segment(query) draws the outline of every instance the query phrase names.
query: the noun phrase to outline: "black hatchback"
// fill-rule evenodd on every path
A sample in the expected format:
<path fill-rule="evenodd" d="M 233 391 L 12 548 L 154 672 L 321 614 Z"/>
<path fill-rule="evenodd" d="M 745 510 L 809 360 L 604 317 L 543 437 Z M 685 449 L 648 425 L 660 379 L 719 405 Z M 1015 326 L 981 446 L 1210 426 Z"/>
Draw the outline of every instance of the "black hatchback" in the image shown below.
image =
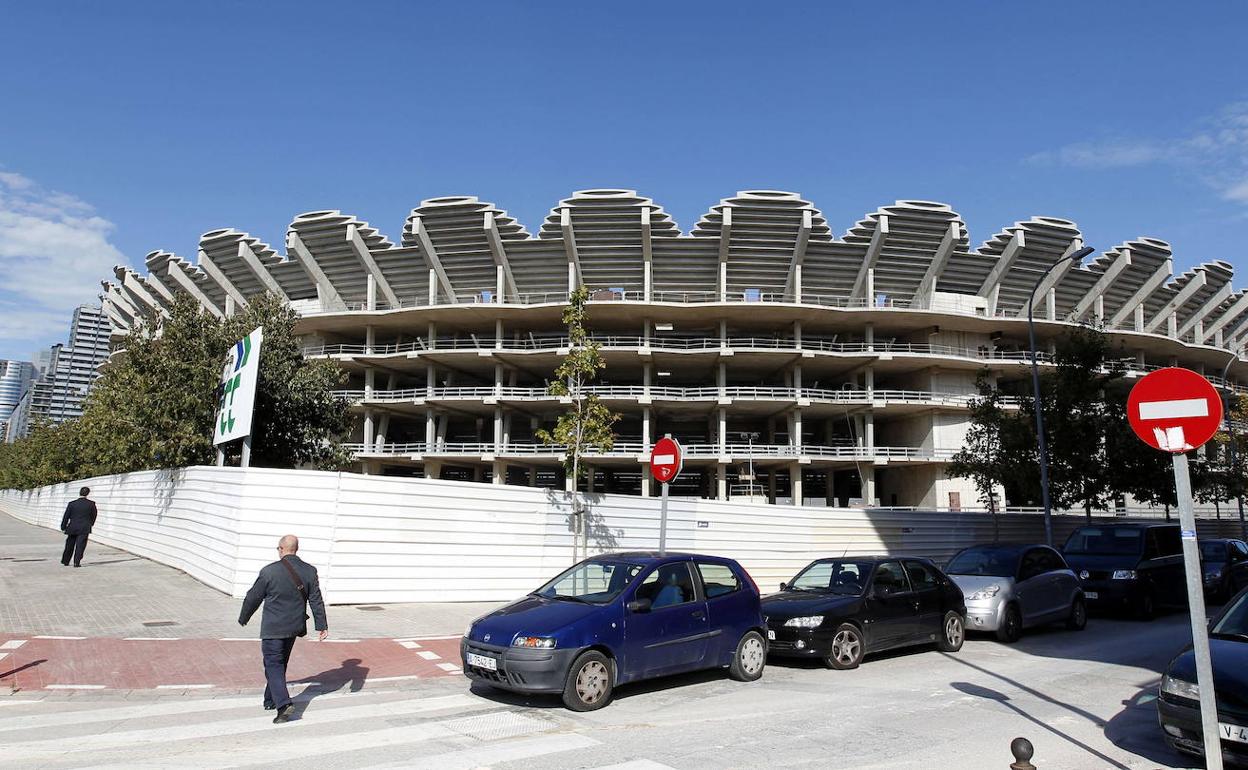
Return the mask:
<path fill-rule="evenodd" d="M 959 651 L 965 636 L 965 608 L 963 592 L 929 560 L 911 557 L 880 556 L 816 559 L 795 576 L 789 584 L 781 583 L 781 592 L 764 597 L 761 606 L 766 617 L 770 655 L 821 659 L 828 668 L 849 669 L 857 667 L 865 654 L 898 647 L 936 642 L 943 651 Z"/>

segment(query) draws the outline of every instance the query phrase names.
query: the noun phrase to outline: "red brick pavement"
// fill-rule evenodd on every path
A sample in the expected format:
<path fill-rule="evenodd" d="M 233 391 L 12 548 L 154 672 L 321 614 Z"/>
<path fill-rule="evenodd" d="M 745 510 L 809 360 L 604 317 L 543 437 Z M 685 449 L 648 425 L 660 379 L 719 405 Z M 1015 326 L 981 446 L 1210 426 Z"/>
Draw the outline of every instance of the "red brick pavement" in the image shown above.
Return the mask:
<path fill-rule="evenodd" d="M 45 689 L 175 689 L 198 685 L 210 685 L 215 689 L 243 689 L 264 687 L 258 640 L 71 638 L 49 638 L 0 636 L 0 689 L 40 690 Z M 366 639 L 317 642 L 308 638 L 297 640 L 288 669 L 288 681 L 319 682 L 323 687 L 347 689 L 362 681 L 459 676 L 459 639 Z"/>

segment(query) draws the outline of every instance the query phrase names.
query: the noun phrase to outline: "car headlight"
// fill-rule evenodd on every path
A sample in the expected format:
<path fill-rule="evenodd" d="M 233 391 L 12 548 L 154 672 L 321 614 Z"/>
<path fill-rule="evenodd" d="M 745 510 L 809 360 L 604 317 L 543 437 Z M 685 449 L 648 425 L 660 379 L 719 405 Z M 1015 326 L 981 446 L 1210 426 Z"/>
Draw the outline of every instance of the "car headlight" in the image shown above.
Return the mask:
<path fill-rule="evenodd" d="M 994 597 L 1000 592 L 1001 587 L 995 584 L 974 592 L 965 596 L 965 601 L 976 601 L 990 599 Z"/>
<path fill-rule="evenodd" d="M 1112 579 L 1119 580 L 1133 580 L 1137 578 L 1137 574 L 1135 570 L 1114 570 L 1112 574 Z"/>
<path fill-rule="evenodd" d="M 556 639 L 548 637 L 522 636 L 517 636 L 513 641 L 512 646 L 516 647 L 542 649 L 550 649 L 556 647 Z"/>
<path fill-rule="evenodd" d="M 1199 700 L 1200 693 L 1198 684 L 1184 680 L 1172 677 L 1168 673 L 1163 677 L 1160 688 L 1162 693 L 1197 701 Z"/>
<path fill-rule="evenodd" d="M 820 615 L 814 615 L 812 616 L 806 616 L 791 618 L 784 623 L 785 627 L 808 628 L 814 628 L 820 626 L 824 620 L 824 616 Z"/>
<path fill-rule="evenodd" d="M 474 624 L 470 623 L 465 630 L 462 637 L 468 638 L 470 637 Z"/>

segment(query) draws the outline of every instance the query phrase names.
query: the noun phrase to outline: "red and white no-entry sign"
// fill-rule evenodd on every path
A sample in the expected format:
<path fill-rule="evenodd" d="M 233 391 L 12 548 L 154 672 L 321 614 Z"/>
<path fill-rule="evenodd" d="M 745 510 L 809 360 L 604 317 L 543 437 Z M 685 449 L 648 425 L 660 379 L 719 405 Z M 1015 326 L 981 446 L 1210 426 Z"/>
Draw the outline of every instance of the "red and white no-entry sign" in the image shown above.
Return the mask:
<path fill-rule="evenodd" d="M 674 480 L 679 474 L 683 466 L 683 451 L 678 441 L 670 437 L 664 437 L 655 443 L 651 451 L 650 468 L 653 477 L 661 483 L 668 483 Z"/>
<path fill-rule="evenodd" d="M 1222 407 L 1220 396 L 1212 384 L 1202 376 L 1191 370 L 1173 367 L 1157 370 L 1147 375 L 1136 384 L 1130 393 L 1127 405 L 1129 424 L 1141 440 L 1157 449 L 1172 453 L 1183 453 L 1201 446 L 1215 435 L 1221 423 Z"/>

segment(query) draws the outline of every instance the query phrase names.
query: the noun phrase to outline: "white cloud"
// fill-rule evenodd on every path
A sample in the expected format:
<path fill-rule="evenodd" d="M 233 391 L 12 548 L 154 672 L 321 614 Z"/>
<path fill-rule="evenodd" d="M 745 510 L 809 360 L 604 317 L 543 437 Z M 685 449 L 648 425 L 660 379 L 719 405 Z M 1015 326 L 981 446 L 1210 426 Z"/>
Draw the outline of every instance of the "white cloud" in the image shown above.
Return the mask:
<path fill-rule="evenodd" d="M 1056 165 L 1097 170 L 1155 165 L 1165 165 L 1194 176 L 1208 185 L 1226 200 L 1248 204 L 1248 102 L 1238 102 L 1229 105 L 1215 115 L 1202 120 L 1198 126 L 1187 134 L 1166 138 L 1119 137 L 1096 141 L 1076 143 L 1035 154 L 1027 158 L 1027 162 L 1045 165 Z"/>
<path fill-rule="evenodd" d="M 32 349 L 67 337 L 72 308 L 82 303 L 97 303 L 101 280 L 110 278 L 113 265 L 127 263 L 121 252 L 109 240 L 114 224 L 96 214 L 91 205 L 71 195 L 47 189 L 21 174 L 0 171 L 0 318 L 0 340 L 5 340 L 6 357 L 21 357 L 29 354 L 15 343 L 28 340 Z"/>

